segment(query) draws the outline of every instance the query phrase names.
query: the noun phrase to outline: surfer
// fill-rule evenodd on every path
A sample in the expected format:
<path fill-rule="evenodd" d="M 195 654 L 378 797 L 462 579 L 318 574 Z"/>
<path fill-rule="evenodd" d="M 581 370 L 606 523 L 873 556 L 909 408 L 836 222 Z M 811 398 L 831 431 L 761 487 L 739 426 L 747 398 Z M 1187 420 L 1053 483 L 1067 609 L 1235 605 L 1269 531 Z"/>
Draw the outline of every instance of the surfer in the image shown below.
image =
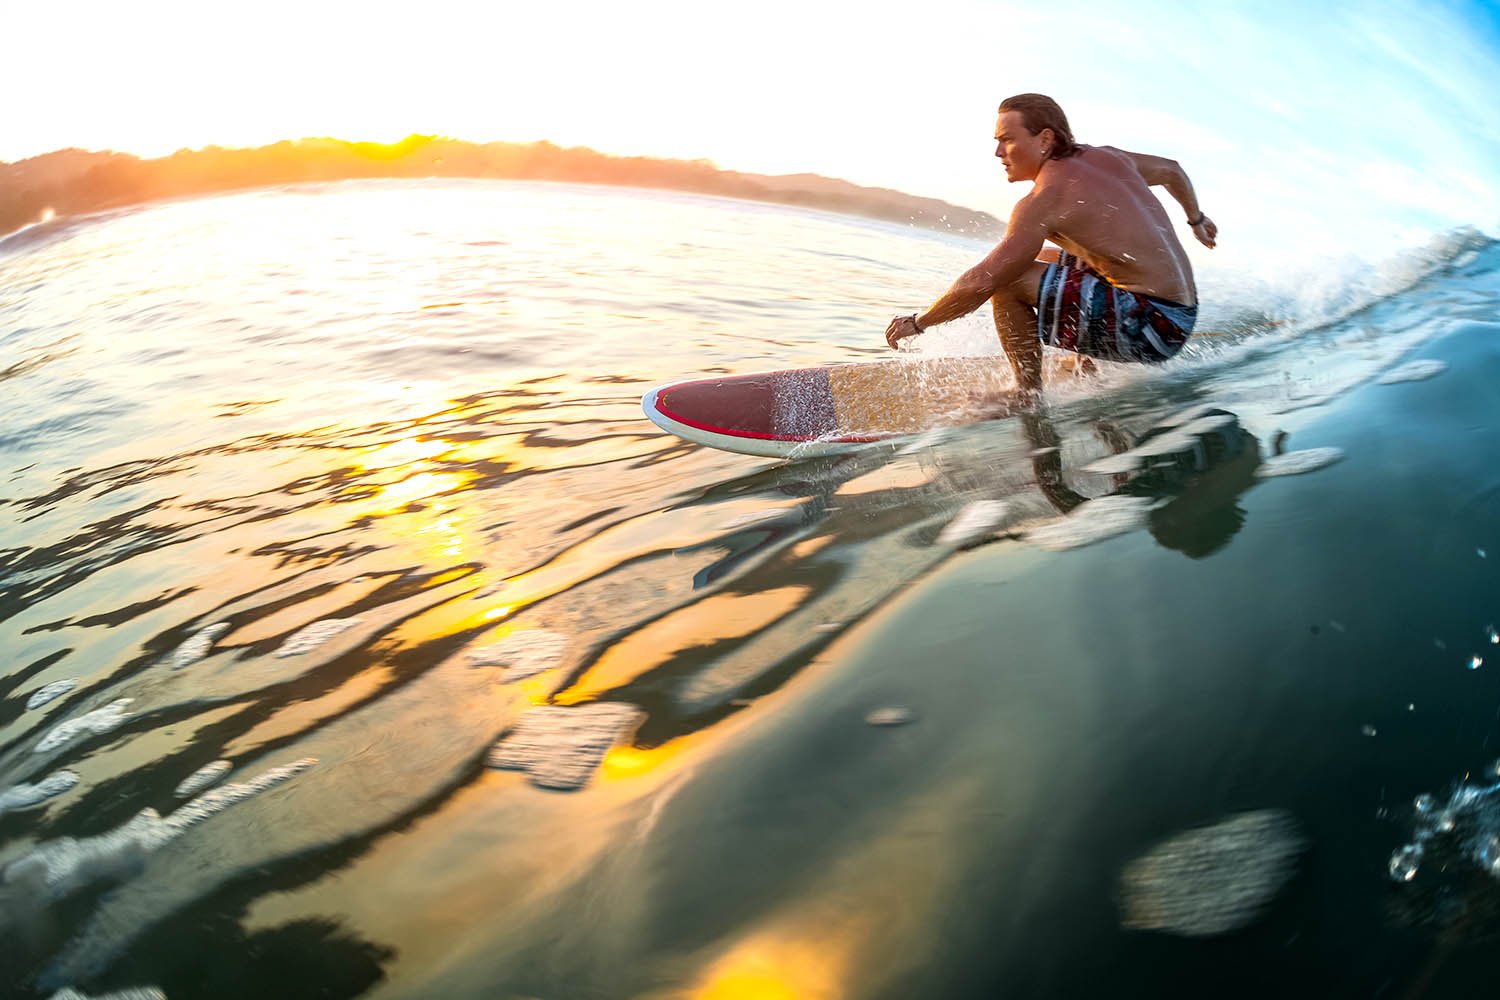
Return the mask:
<path fill-rule="evenodd" d="M 1042 344 L 1106 360 L 1157 364 L 1178 353 L 1196 322 L 1197 295 L 1190 263 L 1163 206 L 1148 188 L 1162 185 L 1182 207 L 1194 236 L 1209 249 L 1215 245 L 1217 227 L 1201 210 L 1188 176 L 1175 160 L 1075 142 L 1062 108 L 1050 98 L 1037 93 L 1008 97 L 999 107 L 995 149 L 1010 182 L 1033 180 L 1035 185 L 1015 206 L 1002 241 L 978 264 L 967 271 L 926 312 L 894 318 L 885 333 L 889 345 L 966 315 L 990 300 L 998 333 L 1024 397 L 1035 398 L 1042 388 Z"/>

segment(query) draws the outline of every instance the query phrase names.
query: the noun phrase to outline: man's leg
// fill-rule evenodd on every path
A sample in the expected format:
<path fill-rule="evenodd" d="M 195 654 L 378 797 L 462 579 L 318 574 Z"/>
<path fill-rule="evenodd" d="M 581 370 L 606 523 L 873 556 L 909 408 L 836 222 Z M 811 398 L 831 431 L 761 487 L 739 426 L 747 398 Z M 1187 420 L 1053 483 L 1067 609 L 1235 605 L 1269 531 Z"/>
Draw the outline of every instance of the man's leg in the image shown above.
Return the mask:
<path fill-rule="evenodd" d="M 1003 347 L 1015 373 L 1018 386 L 1026 393 L 1040 393 L 1042 386 L 1042 350 L 1037 331 L 1035 310 L 1039 285 L 1047 264 L 1038 260 L 1012 285 L 994 295 L 991 299 L 996 327 Z"/>

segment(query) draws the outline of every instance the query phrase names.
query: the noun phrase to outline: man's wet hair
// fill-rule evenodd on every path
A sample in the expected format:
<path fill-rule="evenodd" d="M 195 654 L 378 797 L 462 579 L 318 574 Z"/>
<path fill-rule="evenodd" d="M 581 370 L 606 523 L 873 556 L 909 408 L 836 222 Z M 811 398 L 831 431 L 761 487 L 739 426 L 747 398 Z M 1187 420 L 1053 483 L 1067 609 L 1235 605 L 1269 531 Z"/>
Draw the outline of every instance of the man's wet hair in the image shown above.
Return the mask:
<path fill-rule="evenodd" d="M 1055 141 L 1050 152 L 1050 158 L 1059 159 L 1074 155 L 1078 148 L 1063 110 L 1052 98 L 1036 93 L 1026 93 L 1007 98 L 999 106 L 999 113 L 1013 111 L 1021 113 L 1024 126 L 1033 136 L 1050 127 L 1054 131 Z"/>

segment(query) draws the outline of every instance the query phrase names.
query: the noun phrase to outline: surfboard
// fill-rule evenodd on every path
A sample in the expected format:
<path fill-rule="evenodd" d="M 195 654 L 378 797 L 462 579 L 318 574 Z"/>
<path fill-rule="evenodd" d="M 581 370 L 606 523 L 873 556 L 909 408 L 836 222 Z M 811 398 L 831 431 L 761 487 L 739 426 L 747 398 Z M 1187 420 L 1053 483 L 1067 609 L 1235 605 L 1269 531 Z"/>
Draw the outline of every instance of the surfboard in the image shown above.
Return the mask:
<path fill-rule="evenodd" d="M 843 364 L 685 380 L 656 387 L 645 394 L 641 402 L 646 416 L 660 428 L 688 441 L 731 452 L 764 457 L 811 457 L 845 451 L 863 444 L 1003 415 L 1003 410 L 980 402 L 1003 399 L 1014 387 L 1009 364 L 1002 356 L 897 360 Z"/>

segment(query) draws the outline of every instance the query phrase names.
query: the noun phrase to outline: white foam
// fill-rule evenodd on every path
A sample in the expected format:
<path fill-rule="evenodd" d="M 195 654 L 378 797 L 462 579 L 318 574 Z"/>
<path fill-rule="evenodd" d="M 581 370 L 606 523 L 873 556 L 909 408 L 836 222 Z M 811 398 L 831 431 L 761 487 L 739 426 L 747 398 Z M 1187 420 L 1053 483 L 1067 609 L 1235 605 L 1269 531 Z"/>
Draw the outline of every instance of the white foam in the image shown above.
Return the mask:
<path fill-rule="evenodd" d="M 1447 370 L 1448 366 L 1444 361 L 1427 359 L 1411 361 L 1382 375 L 1377 381 L 1381 384 L 1391 384 L 1429 379 Z"/>
<path fill-rule="evenodd" d="M 125 698 L 74 719 L 67 720 L 53 727 L 35 746 L 33 752 L 42 753 L 68 745 L 85 736 L 105 734 L 121 727 L 128 719 L 125 710 L 135 699 Z"/>
<path fill-rule="evenodd" d="M 77 785 L 80 779 L 76 773 L 65 769 L 51 774 L 34 785 L 21 783 L 0 791 L 0 814 L 30 808 L 49 800 L 70 790 Z"/>
<path fill-rule="evenodd" d="M 1121 879 L 1122 926 L 1130 929 L 1155 930 L 1191 937 L 1207 937 L 1231 932 L 1250 924 L 1290 878 L 1304 843 L 1291 816 L 1276 809 L 1243 813 L 1208 827 L 1190 830 L 1170 838 L 1124 867 Z"/>
<path fill-rule="evenodd" d="M 179 798 L 187 798 L 215 784 L 232 770 L 232 762 L 220 759 L 206 764 L 181 782 L 174 791 L 174 795 Z"/>
<path fill-rule="evenodd" d="M 70 987 L 65 987 L 52 995 L 50 1000 L 168 1000 L 165 992 L 155 987 L 135 987 L 96 996 L 81 992 Z"/>
<path fill-rule="evenodd" d="M 1112 475 L 1127 474 L 1138 470 L 1144 463 L 1144 457 L 1133 451 L 1127 451 L 1119 454 L 1107 456 L 1082 467 L 1082 472 L 1103 475 Z"/>
<path fill-rule="evenodd" d="M 1266 458 L 1255 471 L 1256 476 L 1262 478 L 1301 474 L 1317 470 L 1337 462 L 1345 457 L 1343 450 L 1331 447 L 1324 447 L 1291 452 Z"/>
<path fill-rule="evenodd" d="M 516 681 L 556 667 L 566 650 L 569 640 L 558 632 L 537 629 L 513 633 L 497 643 L 476 647 L 467 651 L 466 655 L 473 666 L 502 666 L 506 668 L 504 678 L 506 682 Z"/>
<path fill-rule="evenodd" d="M 228 784 L 208 791 L 180 807 L 162 821 L 166 840 L 172 839 L 194 826 L 229 807 L 279 785 L 304 772 L 317 763 L 317 758 L 307 757 L 270 769 L 245 782 Z"/>
<path fill-rule="evenodd" d="M 1191 406 L 1175 413 L 1157 422 L 1154 427 L 1162 429 L 1168 429 L 1182 427 L 1207 416 L 1213 411 L 1224 408 L 1215 403 L 1206 402 Z"/>
<path fill-rule="evenodd" d="M 33 692 L 26 702 L 26 710 L 34 710 L 43 706 L 71 691 L 77 686 L 77 680 L 70 678 L 52 682 Z"/>
<path fill-rule="evenodd" d="M 361 619 L 354 617 L 349 618 L 321 620 L 308 625 L 291 636 L 272 654 L 277 657 L 287 657 L 304 654 L 361 623 Z"/>
<path fill-rule="evenodd" d="M 978 500 L 967 504 L 943 529 L 936 540 L 936 544 L 957 547 L 967 544 L 994 530 L 1010 518 L 1013 508 L 1011 504 L 1003 500 Z"/>
<path fill-rule="evenodd" d="M 1154 502 L 1151 498 L 1123 496 L 1107 496 L 1083 503 L 1060 520 L 1032 529 L 1025 538 L 1029 543 L 1051 551 L 1060 551 L 1082 547 L 1145 526 Z"/>
<path fill-rule="evenodd" d="M 1237 425 L 1238 419 L 1231 413 L 1217 413 L 1197 418 L 1182 426 L 1179 432 L 1186 435 L 1190 435 L 1195 437 L 1215 432 L 1226 427 Z"/>
<path fill-rule="evenodd" d="M 216 623 L 203 629 L 182 643 L 172 654 L 171 665 L 173 669 L 180 669 L 205 657 L 208 653 L 214 640 L 230 628 L 229 623 Z"/>
<path fill-rule="evenodd" d="M 96 880 L 118 877 L 144 860 L 145 856 L 167 844 L 192 827 L 235 804 L 291 779 L 316 763 L 316 758 L 306 758 L 265 771 L 248 782 L 228 785 L 205 793 L 163 818 L 154 808 L 146 808 L 120 827 L 99 835 L 82 839 L 65 837 L 42 843 L 27 854 L 6 866 L 0 885 L 28 889 L 43 898 L 56 899 Z"/>
<path fill-rule="evenodd" d="M 1233 414 L 1207 412 L 1217 408 L 1209 404 L 1203 404 L 1180 412 L 1155 426 L 1166 430 L 1125 452 L 1099 459 L 1083 467 L 1082 471 L 1102 475 L 1115 475 L 1133 472 L 1149 464 L 1150 459 L 1196 451 L 1201 448 L 1200 437 L 1237 424 L 1237 419 Z"/>
<path fill-rule="evenodd" d="M 1198 443 L 1196 437 L 1189 433 L 1186 426 L 1161 434 L 1146 441 L 1132 449 L 1132 453 L 1143 458 L 1153 458 L 1179 454 L 1193 449 Z"/>
<path fill-rule="evenodd" d="M 528 773 L 533 783 L 541 787 L 563 790 L 577 789 L 587 783 L 608 750 L 634 731 L 646 715 L 637 706 L 621 703 L 591 703 L 577 706 L 537 706 L 525 713 L 511 732 L 492 747 L 487 756 L 488 765 L 495 768 L 522 770 Z"/>

